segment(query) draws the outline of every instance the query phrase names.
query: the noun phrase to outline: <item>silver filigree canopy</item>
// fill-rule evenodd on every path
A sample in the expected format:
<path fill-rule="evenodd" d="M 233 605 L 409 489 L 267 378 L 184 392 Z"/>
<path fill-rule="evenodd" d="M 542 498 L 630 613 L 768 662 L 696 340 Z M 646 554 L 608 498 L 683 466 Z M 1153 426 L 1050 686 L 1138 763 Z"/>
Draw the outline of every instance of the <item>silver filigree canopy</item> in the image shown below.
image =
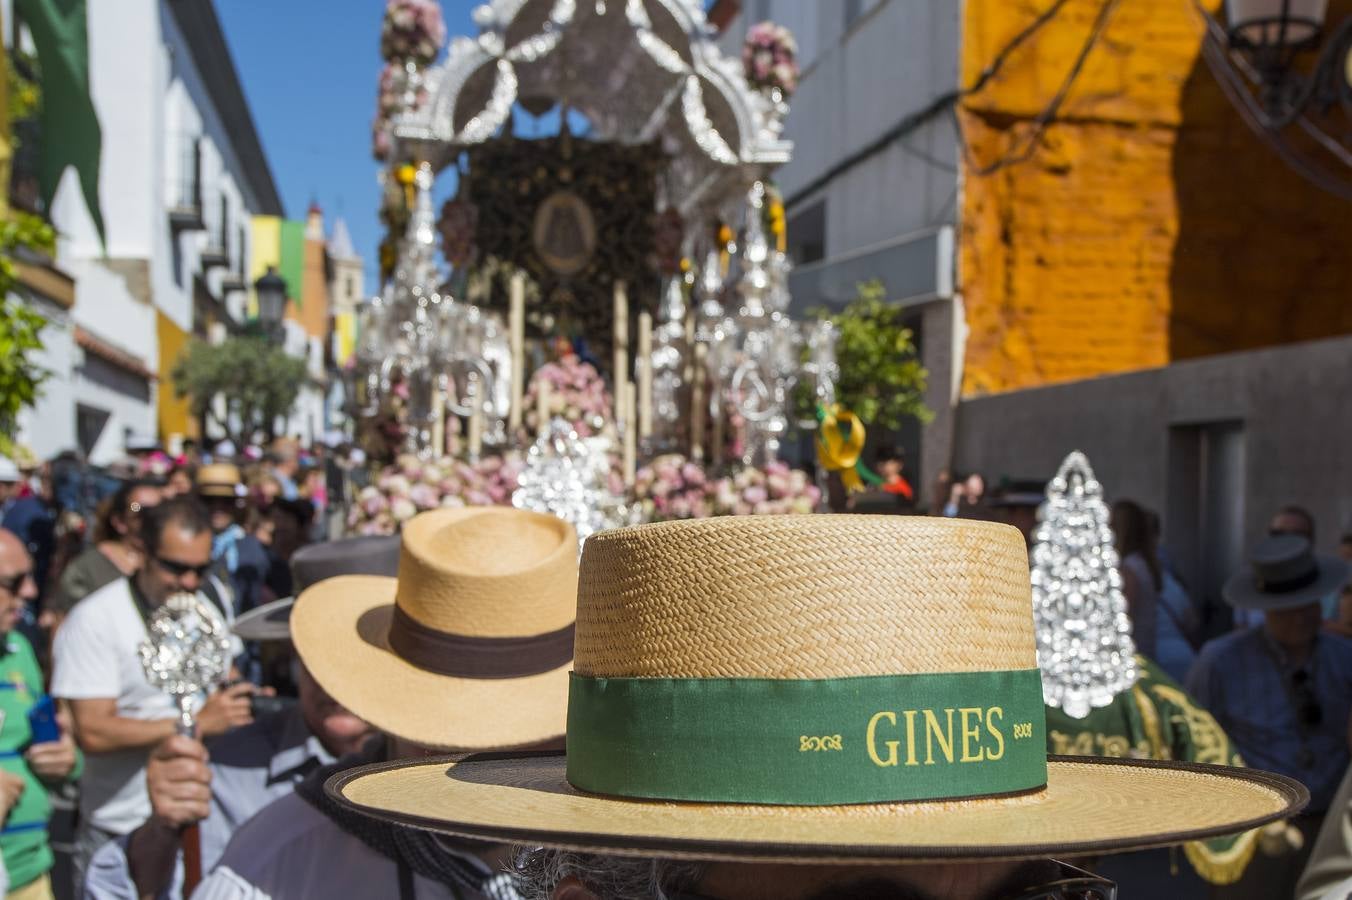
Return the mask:
<path fill-rule="evenodd" d="M 1135 653 L 1109 517 L 1102 489 L 1083 453 L 1076 451 L 1068 455 L 1047 488 L 1047 497 L 1040 509 L 1033 550 L 1031 576 L 1038 661 L 1042 674 L 1044 701 L 1074 718 L 1084 718 L 1095 708 L 1106 706 L 1120 693 L 1135 684 L 1138 676 Z"/>
<path fill-rule="evenodd" d="M 681 213 L 690 219 L 696 211 L 712 209 L 732 195 L 739 195 L 757 174 L 788 161 L 792 144 L 781 137 L 787 107 L 782 98 L 754 89 L 745 80 L 740 59 L 723 56 L 698 0 L 493 0 L 474 11 L 481 35 L 452 39 L 446 60 L 423 73 L 430 100 L 396 117 L 395 138 L 406 147 L 397 155 L 448 164 L 461 149 L 490 139 L 508 122 L 517 101 L 530 109 L 547 109 L 559 103 L 586 116 L 595 140 L 639 144 L 658 139 L 671 160 L 667 183 Z"/>

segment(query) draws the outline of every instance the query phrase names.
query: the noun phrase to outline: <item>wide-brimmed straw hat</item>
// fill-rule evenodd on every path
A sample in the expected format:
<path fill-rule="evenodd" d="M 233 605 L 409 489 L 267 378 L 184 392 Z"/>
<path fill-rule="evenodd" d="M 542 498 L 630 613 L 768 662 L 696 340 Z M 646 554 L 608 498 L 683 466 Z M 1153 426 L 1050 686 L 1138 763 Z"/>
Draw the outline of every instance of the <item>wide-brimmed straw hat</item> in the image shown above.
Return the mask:
<path fill-rule="evenodd" d="M 399 536 L 363 536 L 308 545 L 296 551 L 289 562 L 295 595 L 323 580 L 344 575 L 366 575 L 392 577 L 397 575 L 400 552 Z M 295 599 L 293 595 L 264 604 L 241 615 L 236 620 L 231 630 L 241 639 L 254 641 L 290 640 L 290 618 Z"/>
<path fill-rule="evenodd" d="M 330 578 L 310 587 L 297 598 L 290 620 L 292 640 L 309 672 L 335 700 L 382 731 L 426 747 L 463 751 L 534 746 L 564 735 L 569 672 L 572 658 L 577 578 L 577 536 L 571 524 L 552 516 L 504 507 L 473 507 L 426 512 L 404 523 L 397 579 L 355 575 Z"/>
<path fill-rule="evenodd" d="M 196 480 L 197 493 L 203 497 L 238 499 L 246 493 L 238 466 L 228 463 L 211 463 L 199 468 Z"/>
<path fill-rule="evenodd" d="M 1290 609 L 1313 604 L 1342 587 L 1348 579 L 1349 570 L 1346 562 L 1334 556 L 1314 553 L 1310 542 L 1302 536 L 1291 534 L 1279 534 L 1266 537 L 1254 547 L 1245 566 L 1226 581 L 1222 589 L 1223 598 L 1232 606 L 1245 609 L 1270 610 Z"/>
<path fill-rule="evenodd" d="M 1048 757 L 1024 540 L 1016 529 L 992 523 L 915 517 L 803 516 L 730 518 L 654 524 L 604 532 L 588 539 L 581 564 L 575 666 L 569 699 L 568 754 L 494 754 L 453 761 L 404 761 L 355 770 L 329 779 L 329 795 L 372 816 L 461 836 L 632 855 L 801 862 L 853 862 L 1030 857 L 1165 845 L 1249 828 L 1291 814 L 1309 799 L 1305 788 L 1290 779 L 1253 770 L 1146 761 Z"/>

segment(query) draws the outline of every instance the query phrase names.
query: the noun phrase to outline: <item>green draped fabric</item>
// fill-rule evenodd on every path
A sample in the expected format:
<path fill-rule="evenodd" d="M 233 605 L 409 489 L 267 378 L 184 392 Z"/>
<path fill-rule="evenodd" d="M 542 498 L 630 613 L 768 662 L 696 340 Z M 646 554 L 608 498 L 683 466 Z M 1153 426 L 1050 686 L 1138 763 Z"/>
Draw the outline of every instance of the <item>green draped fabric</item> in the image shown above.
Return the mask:
<path fill-rule="evenodd" d="M 1137 655 L 1140 677 L 1131 690 L 1118 695 L 1110 705 L 1093 710 L 1085 719 L 1073 719 L 1058 708 L 1045 707 L 1049 753 L 1105 757 L 1128 757 L 1239 766 L 1244 763 L 1215 719 L 1152 661 Z M 1241 876 L 1257 846 L 1257 831 L 1185 844 L 1186 858 L 1203 878 L 1214 884 L 1231 884 Z"/>

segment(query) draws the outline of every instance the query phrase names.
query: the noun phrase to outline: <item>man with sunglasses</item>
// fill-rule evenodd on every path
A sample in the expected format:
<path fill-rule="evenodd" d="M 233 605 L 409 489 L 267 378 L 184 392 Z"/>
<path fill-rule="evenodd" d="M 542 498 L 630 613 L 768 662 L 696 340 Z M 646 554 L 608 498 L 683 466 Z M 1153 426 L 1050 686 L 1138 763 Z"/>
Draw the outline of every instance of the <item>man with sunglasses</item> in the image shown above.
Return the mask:
<path fill-rule="evenodd" d="M 145 764 L 150 749 L 175 732 L 175 704 L 145 679 L 138 653 L 150 614 L 174 593 L 201 591 L 212 564 L 210 519 L 206 509 L 194 497 L 177 497 L 142 513 L 140 541 L 143 563 L 134 574 L 103 587 L 78 604 L 58 632 L 54 646 L 53 695 L 69 704 L 78 743 L 86 754 L 86 769 L 81 781 L 81 822 L 73 855 L 77 886 L 94 851 L 106 841 L 132 831 L 151 815 L 145 784 Z M 251 701 L 256 686 L 244 683 L 219 690 L 206 699 L 196 717 L 200 736 L 209 737 L 251 722 Z"/>
<path fill-rule="evenodd" d="M 1347 581 L 1348 565 L 1337 557 L 1315 554 L 1308 538 L 1292 533 L 1271 534 L 1256 545 L 1246 566 L 1226 581 L 1222 591 L 1225 601 L 1238 610 L 1261 612 L 1263 624 L 1217 638 L 1203 647 L 1187 679 L 1188 691 L 1211 712 L 1249 766 L 1285 774 L 1305 784 L 1312 797 L 1305 813 L 1291 822 L 1304 834 L 1305 851 L 1280 857 L 1256 857 L 1240 883 L 1223 896 L 1265 898 L 1289 896 L 1349 762 L 1348 718 L 1352 715 L 1352 641 L 1323 631 L 1320 599 Z"/>
<path fill-rule="evenodd" d="M 24 898 L 51 898 L 52 890 L 48 874 L 54 862 L 48 831 L 52 810 L 47 787 L 67 781 L 77 772 L 78 755 L 66 722 L 59 716 L 59 739 L 35 742 L 28 714 L 44 695 L 43 678 L 33 650 L 26 638 L 15 630 L 24 608 L 37 594 L 31 557 L 21 541 L 8 530 L 0 530 L 0 685 L 0 763 L 1 807 L 0 853 L 9 872 L 11 889 Z"/>

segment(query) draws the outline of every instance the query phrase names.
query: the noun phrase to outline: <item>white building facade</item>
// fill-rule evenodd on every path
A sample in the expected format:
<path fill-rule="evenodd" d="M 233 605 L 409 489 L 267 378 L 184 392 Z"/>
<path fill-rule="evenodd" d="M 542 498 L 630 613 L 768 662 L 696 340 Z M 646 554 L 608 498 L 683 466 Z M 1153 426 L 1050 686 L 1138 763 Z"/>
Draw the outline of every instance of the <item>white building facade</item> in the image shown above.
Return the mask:
<path fill-rule="evenodd" d="M 123 0 L 88 4 L 90 83 L 103 135 L 99 193 L 107 240 L 102 245 L 72 170 L 68 170 L 48 214 L 59 235 L 56 264 L 74 279 L 74 303 L 68 314 L 74 349 L 69 360 L 55 360 L 53 377 L 20 436 L 40 457 L 75 448 L 96 465 L 123 457 L 127 437 L 146 435 L 168 439 L 191 431 L 186 402 L 175 397 L 167 374 L 192 337 L 217 337 L 238 330 L 246 316 L 251 226 L 254 215 L 281 215 L 281 204 L 211 0 Z M 61 347 L 60 327 L 44 331 L 50 355 Z"/>

